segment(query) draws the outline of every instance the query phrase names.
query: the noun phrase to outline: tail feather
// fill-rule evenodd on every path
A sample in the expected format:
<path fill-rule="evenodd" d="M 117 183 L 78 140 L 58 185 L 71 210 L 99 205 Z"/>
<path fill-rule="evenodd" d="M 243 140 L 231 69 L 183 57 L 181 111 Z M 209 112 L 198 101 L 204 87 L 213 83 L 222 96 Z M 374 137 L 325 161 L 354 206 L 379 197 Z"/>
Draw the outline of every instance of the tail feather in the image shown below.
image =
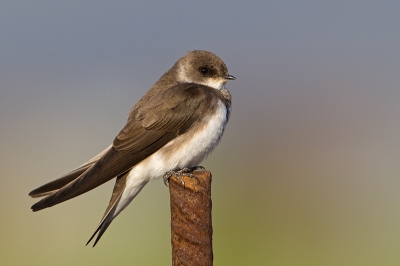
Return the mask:
<path fill-rule="evenodd" d="M 93 247 L 95 246 L 116 215 L 114 216 L 115 211 L 118 204 L 117 204 L 121 197 L 123 193 L 126 186 L 126 179 L 129 173 L 129 172 L 126 173 L 118 177 L 117 178 L 109 204 L 101 220 L 95 231 L 90 238 L 86 244 L 87 246 L 98 232 L 97 237 L 93 245 Z"/>
<path fill-rule="evenodd" d="M 130 172 L 118 177 L 116 182 L 110 202 L 100 222 L 95 231 L 90 238 L 86 244 L 87 246 L 95 236 L 97 233 L 97 236 L 93 246 L 94 247 L 100 239 L 106 230 L 113 220 L 136 196 L 147 183 L 149 181 L 143 179 L 137 178 L 133 180 L 132 179 L 127 182 Z"/>

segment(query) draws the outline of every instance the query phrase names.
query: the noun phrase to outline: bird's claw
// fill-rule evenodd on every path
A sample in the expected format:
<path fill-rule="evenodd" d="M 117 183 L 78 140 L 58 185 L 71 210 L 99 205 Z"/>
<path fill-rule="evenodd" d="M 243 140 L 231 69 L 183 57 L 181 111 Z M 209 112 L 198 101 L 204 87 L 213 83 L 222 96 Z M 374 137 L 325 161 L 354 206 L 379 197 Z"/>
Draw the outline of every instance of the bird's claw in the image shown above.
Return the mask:
<path fill-rule="evenodd" d="M 181 176 L 187 176 L 193 178 L 194 178 L 198 181 L 200 180 L 191 172 L 198 171 L 203 171 L 206 169 L 202 166 L 196 166 L 194 167 L 184 167 L 183 169 L 177 170 L 170 170 L 164 174 L 163 179 L 164 184 L 167 186 L 169 186 L 169 179 L 173 176 L 180 181 L 183 186 L 185 186 L 185 182 L 182 180 Z"/>

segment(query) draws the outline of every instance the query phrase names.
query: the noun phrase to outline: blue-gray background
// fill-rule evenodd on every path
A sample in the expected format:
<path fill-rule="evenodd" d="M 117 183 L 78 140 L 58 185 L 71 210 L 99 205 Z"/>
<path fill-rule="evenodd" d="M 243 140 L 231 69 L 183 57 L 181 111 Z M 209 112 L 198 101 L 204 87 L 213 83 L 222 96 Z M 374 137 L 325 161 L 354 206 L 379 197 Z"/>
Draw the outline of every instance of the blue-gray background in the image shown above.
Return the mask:
<path fill-rule="evenodd" d="M 102 216 L 111 195 L 113 181 L 81 197 L 34 214 L 29 207 L 36 201 L 27 197 L 29 191 L 79 165 L 108 146 L 124 124 L 130 108 L 172 64 L 189 50 L 202 49 L 214 52 L 225 61 L 230 71 L 238 79 L 226 85 L 233 95 L 233 113 L 221 144 L 204 164 L 213 174 L 213 209 L 215 265 L 400 265 L 400 1 L 313 1 L 173 1 L 3 1 L 0 6 L 0 214 L 0 265 L 109 265 L 113 263 L 143 265 L 170 265 L 169 195 L 161 181 L 150 183 L 127 209 L 116 219 L 94 249 L 84 246 Z"/>

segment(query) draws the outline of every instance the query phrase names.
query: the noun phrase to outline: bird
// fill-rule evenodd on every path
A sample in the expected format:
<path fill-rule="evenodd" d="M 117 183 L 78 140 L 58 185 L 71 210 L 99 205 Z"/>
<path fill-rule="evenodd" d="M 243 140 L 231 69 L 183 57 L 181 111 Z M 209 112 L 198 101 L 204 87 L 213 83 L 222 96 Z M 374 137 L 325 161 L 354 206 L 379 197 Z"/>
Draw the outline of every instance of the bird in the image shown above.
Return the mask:
<path fill-rule="evenodd" d="M 196 169 L 203 160 L 210 154 L 219 143 L 224 132 L 231 113 L 231 95 L 225 86 L 227 81 L 237 79 L 230 75 L 224 62 L 212 52 L 201 50 L 195 50 L 189 52 L 181 58 L 166 72 L 160 78 L 130 110 L 126 124 L 113 141 L 109 147 L 87 162 L 57 179 L 41 186 L 28 193 L 32 198 L 45 197 L 30 207 L 34 212 L 50 207 L 83 194 L 99 186 L 112 179 L 116 180 L 110 201 L 99 224 L 86 245 L 97 235 L 93 245 L 95 246 L 115 217 L 127 207 L 149 181 L 162 178 L 166 181 L 171 176 L 190 175 L 188 170 Z"/>

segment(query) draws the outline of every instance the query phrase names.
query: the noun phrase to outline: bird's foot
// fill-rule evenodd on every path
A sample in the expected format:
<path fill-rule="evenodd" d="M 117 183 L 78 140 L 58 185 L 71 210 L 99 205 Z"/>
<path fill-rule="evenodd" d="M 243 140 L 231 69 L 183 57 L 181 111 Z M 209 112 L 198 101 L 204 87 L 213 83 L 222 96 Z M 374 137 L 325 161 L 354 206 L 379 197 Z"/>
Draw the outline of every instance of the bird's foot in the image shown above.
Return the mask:
<path fill-rule="evenodd" d="M 196 166 L 192 167 L 184 167 L 183 169 L 177 170 L 170 170 L 164 174 L 163 179 L 164 184 L 167 186 L 169 186 L 169 179 L 173 176 L 180 181 L 183 186 L 185 185 L 184 181 L 182 180 L 181 176 L 187 176 L 193 178 L 194 178 L 199 181 L 198 178 L 191 172 L 198 171 L 203 171 L 206 169 L 202 166 Z"/>

